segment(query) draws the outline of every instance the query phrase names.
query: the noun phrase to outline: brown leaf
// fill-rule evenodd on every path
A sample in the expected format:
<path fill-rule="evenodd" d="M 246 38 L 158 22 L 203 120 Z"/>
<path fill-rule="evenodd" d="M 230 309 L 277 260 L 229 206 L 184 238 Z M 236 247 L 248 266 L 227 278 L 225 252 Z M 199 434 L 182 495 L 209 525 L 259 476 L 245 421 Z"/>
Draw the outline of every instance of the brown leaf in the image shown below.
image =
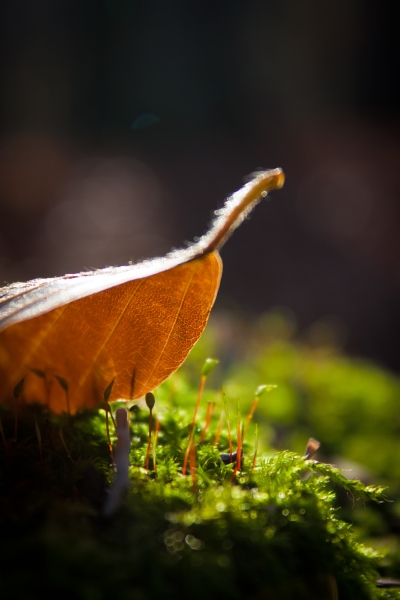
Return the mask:
<path fill-rule="evenodd" d="M 195 245 L 170 253 L 165 257 L 132 265 L 14 284 L 0 290 L 0 401 L 12 403 L 15 386 L 24 378 L 24 385 L 19 402 L 44 404 L 55 413 L 93 407 L 103 400 L 104 392 L 114 379 L 110 400 L 139 398 L 159 385 L 180 366 L 204 329 L 218 290 L 222 269 L 222 264 L 218 251 L 235 228 L 268 191 L 282 187 L 285 177 L 280 169 L 260 173 L 227 201 L 210 230 Z"/>

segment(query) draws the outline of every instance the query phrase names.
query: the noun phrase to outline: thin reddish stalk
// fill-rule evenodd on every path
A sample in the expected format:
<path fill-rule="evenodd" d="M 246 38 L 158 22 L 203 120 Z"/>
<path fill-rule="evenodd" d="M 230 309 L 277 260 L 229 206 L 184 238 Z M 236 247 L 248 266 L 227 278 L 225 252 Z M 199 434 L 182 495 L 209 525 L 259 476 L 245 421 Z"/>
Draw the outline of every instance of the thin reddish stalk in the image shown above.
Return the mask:
<path fill-rule="evenodd" d="M 237 437 L 238 435 L 237 444 L 236 462 L 231 482 L 233 483 L 234 482 L 236 478 L 237 472 L 241 470 L 241 465 L 242 443 L 242 430 L 241 423 L 238 419 L 237 432 Z"/>
<path fill-rule="evenodd" d="M 185 452 L 183 466 L 182 471 L 182 475 L 186 475 L 187 465 L 189 457 L 191 447 L 193 444 L 194 432 L 194 428 L 195 427 L 191 426 L 187 447 Z"/>
<path fill-rule="evenodd" d="M 243 442 L 243 428 L 242 423 L 240 419 L 238 419 L 237 428 L 237 454 L 236 463 L 238 467 L 239 472 L 241 468 L 241 450 Z"/>
<path fill-rule="evenodd" d="M 149 420 L 149 429 L 148 442 L 146 456 L 145 467 L 147 471 L 148 469 L 151 450 L 152 430 L 152 407 L 148 410 L 150 411 Z"/>
<path fill-rule="evenodd" d="M 230 458 L 231 463 L 232 461 L 233 447 L 232 440 L 230 422 L 227 405 L 226 399 L 224 394 L 224 405 L 227 423 L 228 435 L 229 448 Z"/>
<path fill-rule="evenodd" d="M 108 411 L 106 408 L 106 431 L 108 444 L 113 467 L 115 470 L 115 461 L 113 449 L 111 442 L 109 428 Z"/>
<path fill-rule="evenodd" d="M 196 469 L 196 451 L 194 443 L 192 443 L 190 449 L 190 471 L 192 483 L 192 488 L 195 493 L 197 490 Z"/>
<path fill-rule="evenodd" d="M 210 403 L 207 403 L 207 407 L 206 411 L 205 422 L 201 435 L 200 442 L 203 442 L 205 437 L 206 429 L 206 427 L 209 415 L 210 409 Z"/>
<path fill-rule="evenodd" d="M 207 405 L 207 409 L 206 413 L 205 422 L 201 436 L 201 437 L 200 441 L 203 442 L 204 440 L 213 416 L 215 409 L 216 403 L 214 402 L 209 402 Z"/>
<path fill-rule="evenodd" d="M 251 408 L 246 421 L 246 425 L 245 425 L 243 438 L 244 438 L 247 432 L 248 428 L 253 416 L 258 404 L 259 400 L 260 399 L 256 396 L 253 401 Z"/>
<path fill-rule="evenodd" d="M 159 432 L 160 428 L 160 422 L 157 417 L 155 423 L 155 428 L 153 442 L 153 470 L 155 471 L 157 470 L 156 461 L 156 452 L 158 437 Z"/>
<path fill-rule="evenodd" d="M 252 467 L 251 471 L 254 471 L 256 464 L 258 449 L 258 427 L 256 424 L 256 434 L 255 445 L 255 449 L 253 458 Z"/>
<path fill-rule="evenodd" d="M 201 378 L 199 390 L 194 412 L 190 428 L 187 447 L 185 453 L 182 471 L 182 475 L 186 475 L 187 465 L 188 460 L 190 451 L 194 436 L 195 424 L 198 411 L 203 393 L 206 380 L 207 377 L 204 374 Z"/>
<path fill-rule="evenodd" d="M 111 407 L 110 409 L 110 413 L 111 419 L 113 423 L 115 433 L 117 430 L 117 428 L 115 420 L 111 410 Z"/>
<path fill-rule="evenodd" d="M 224 409 L 221 409 L 220 416 L 219 420 L 215 437 L 214 441 L 214 445 L 217 445 L 219 441 L 221 433 L 222 427 L 223 417 L 224 413 Z"/>

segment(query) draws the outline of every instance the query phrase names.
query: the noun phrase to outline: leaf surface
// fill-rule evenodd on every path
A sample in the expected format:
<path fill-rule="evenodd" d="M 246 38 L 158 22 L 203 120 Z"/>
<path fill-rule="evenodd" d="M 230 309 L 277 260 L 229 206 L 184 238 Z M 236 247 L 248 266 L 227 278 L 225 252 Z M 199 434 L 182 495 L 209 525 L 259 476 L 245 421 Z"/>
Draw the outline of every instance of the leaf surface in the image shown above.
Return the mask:
<path fill-rule="evenodd" d="M 197 243 L 159 258 L 137 264 L 15 284 L 0 289 L 0 402 L 12 402 L 14 387 L 24 378 L 23 388 L 19 401 L 43 404 L 56 413 L 94 407 L 103 399 L 104 390 L 114 380 L 110 399 L 135 399 L 154 389 L 179 367 L 204 330 L 218 290 L 222 269 L 222 264 L 218 251 L 235 228 L 269 190 L 282 187 L 285 176 L 280 169 L 260 173 L 227 201 L 210 230 Z"/>

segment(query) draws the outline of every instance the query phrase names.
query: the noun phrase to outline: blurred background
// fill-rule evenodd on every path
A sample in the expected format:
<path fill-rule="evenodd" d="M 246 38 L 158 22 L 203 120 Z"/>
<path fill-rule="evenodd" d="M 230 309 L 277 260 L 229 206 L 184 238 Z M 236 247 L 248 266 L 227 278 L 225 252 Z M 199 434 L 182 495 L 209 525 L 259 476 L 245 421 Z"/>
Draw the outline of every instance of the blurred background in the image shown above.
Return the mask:
<path fill-rule="evenodd" d="M 206 2 L 111 0 L 5 0 L 0 7 L 1 80 L 0 117 L 0 283 L 10 282 L 120 264 L 159 255 L 203 233 L 215 210 L 256 168 L 282 167 L 286 174 L 286 186 L 261 205 L 223 250 L 224 274 L 216 311 L 256 316 L 276 306 L 291 311 L 303 331 L 322 321 L 330 324 L 349 354 L 366 356 L 395 371 L 400 371 L 400 260 L 400 152 L 399 5 L 357 0 L 268 0 Z"/>

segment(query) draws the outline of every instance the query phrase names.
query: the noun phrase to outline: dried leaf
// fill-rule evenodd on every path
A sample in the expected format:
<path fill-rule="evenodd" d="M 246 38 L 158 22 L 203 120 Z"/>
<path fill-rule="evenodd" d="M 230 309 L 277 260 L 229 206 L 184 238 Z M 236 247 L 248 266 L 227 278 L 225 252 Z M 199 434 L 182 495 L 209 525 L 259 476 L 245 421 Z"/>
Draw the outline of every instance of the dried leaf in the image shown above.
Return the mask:
<path fill-rule="evenodd" d="M 70 412 L 95 406 L 103 400 L 104 391 L 113 379 L 111 399 L 136 399 L 157 387 L 181 364 L 203 331 L 218 290 L 222 268 L 218 250 L 237 226 L 268 191 L 282 187 L 285 177 L 280 169 L 260 173 L 227 201 L 210 230 L 194 245 L 159 258 L 137 264 L 9 285 L 0 290 L 0 391 L 2 402 L 10 402 L 16 385 L 24 378 L 22 402 L 46 404 L 55 414 L 68 410 L 65 389 L 69 390 Z M 65 385 L 52 385 L 55 378 Z"/>

